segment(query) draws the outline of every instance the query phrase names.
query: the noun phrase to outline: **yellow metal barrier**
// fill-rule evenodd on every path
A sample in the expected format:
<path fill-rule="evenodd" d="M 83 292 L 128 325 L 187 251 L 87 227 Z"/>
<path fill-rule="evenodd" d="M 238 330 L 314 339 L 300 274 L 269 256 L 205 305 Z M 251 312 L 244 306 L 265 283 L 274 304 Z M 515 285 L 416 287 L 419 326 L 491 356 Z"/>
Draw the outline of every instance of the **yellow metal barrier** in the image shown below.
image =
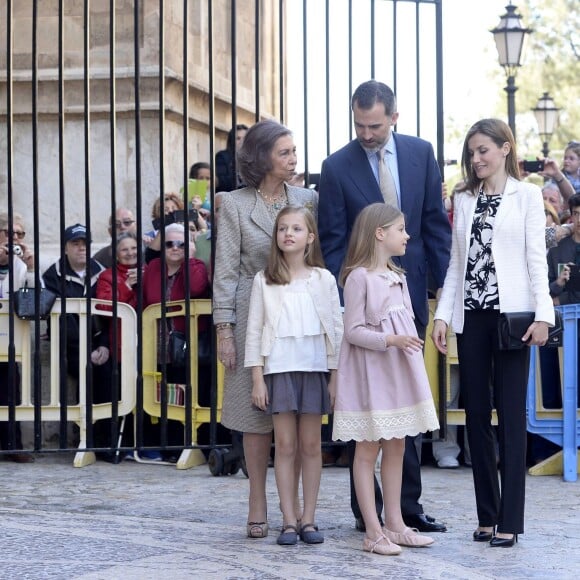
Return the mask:
<path fill-rule="evenodd" d="M 143 312 L 143 385 L 144 411 L 153 417 L 161 417 L 161 405 L 158 390 L 161 374 L 157 372 L 158 322 L 161 317 L 161 304 L 148 306 Z M 190 334 L 191 346 L 189 350 L 191 358 L 192 416 L 192 445 L 197 444 L 197 429 L 204 423 L 210 423 L 210 407 L 201 407 L 198 398 L 199 377 L 197 360 L 198 344 L 198 316 L 211 315 L 211 300 L 207 299 L 190 300 Z M 181 399 L 185 400 L 185 385 L 168 385 L 168 393 L 167 418 L 185 423 L 186 418 L 185 405 L 179 404 Z M 205 463 L 205 458 L 200 449 L 184 449 L 180 455 L 176 469 L 186 469 Z M 223 396 L 223 366 L 218 363 L 217 368 L 218 393 L 217 398 L 217 420 L 220 422 Z M 185 301 L 175 301 L 166 303 L 166 314 L 168 318 L 185 315 Z"/>
<path fill-rule="evenodd" d="M 128 305 L 119 302 L 117 312 L 121 327 L 122 360 L 127 364 L 122 364 L 120 400 L 118 404 L 118 416 L 127 415 L 135 406 L 136 367 L 134 363 L 137 346 L 136 341 L 136 312 Z M 34 421 L 33 385 L 31 379 L 32 360 L 31 355 L 31 335 L 32 323 L 14 317 L 15 361 L 21 364 L 21 404 L 15 407 L 15 421 Z M 51 312 L 50 369 L 50 387 L 47 404 L 41 404 L 41 421 L 60 421 L 59 385 L 60 381 L 59 340 L 59 316 L 61 312 L 61 300 L 57 299 Z M 79 403 L 67 405 L 67 420 L 78 424 L 80 429 L 79 451 L 75 454 L 74 467 L 82 467 L 95 462 L 95 453 L 85 451 L 87 430 L 86 378 L 84 372 L 79 372 Z M 86 333 L 86 301 L 82 299 L 66 299 L 66 313 L 79 316 L 80 341 L 79 346 L 80 357 L 79 364 L 82 370 L 87 365 L 86 355 L 87 338 Z M 7 300 L 0 300 L 0 360 L 6 362 L 8 358 L 8 332 L 9 316 Z M 91 314 L 112 318 L 111 302 L 94 299 L 91 303 Z M 112 403 L 93 404 L 93 421 L 112 417 Z M 0 421 L 8 421 L 8 406 L 0 407 Z"/>

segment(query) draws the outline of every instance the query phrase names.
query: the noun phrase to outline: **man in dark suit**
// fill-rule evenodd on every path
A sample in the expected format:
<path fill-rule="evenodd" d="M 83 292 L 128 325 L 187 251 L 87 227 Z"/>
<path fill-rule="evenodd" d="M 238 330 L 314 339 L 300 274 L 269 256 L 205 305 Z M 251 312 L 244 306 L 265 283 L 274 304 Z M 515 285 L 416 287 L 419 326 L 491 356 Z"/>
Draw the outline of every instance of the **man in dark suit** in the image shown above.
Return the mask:
<path fill-rule="evenodd" d="M 381 156 L 388 167 L 396 192 L 396 200 L 406 219 L 406 229 L 410 236 L 405 255 L 399 260 L 406 273 L 418 334 L 424 340 L 428 323 L 427 276 L 429 272 L 438 288 L 442 287 L 449 261 L 451 241 L 450 225 L 442 204 L 441 175 L 430 144 L 418 138 L 392 133 L 398 118 L 395 96 L 389 87 L 377 81 L 368 81 L 357 87 L 351 102 L 357 138 L 327 158 L 323 163 L 320 181 L 318 223 L 321 244 L 327 268 L 337 277 L 344 259 L 353 224 L 358 213 L 369 204 L 385 201 L 385 193 L 381 193 L 379 160 Z M 446 532 L 445 525 L 426 515 L 419 501 L 421 494 L 420 435 L 416 438 L 407 437 L 403 469 L 401 508 L 406 525 L 424 532 Z M 352 471 L 355 443 L 350 441 L 351 507 L 355 516 L 357 529 L 364 531 L 365 527 L 355 494 Z M 375 495 L 377 512 L 381 521 L 382 503 L 380 488 L 375 477 Z"/>

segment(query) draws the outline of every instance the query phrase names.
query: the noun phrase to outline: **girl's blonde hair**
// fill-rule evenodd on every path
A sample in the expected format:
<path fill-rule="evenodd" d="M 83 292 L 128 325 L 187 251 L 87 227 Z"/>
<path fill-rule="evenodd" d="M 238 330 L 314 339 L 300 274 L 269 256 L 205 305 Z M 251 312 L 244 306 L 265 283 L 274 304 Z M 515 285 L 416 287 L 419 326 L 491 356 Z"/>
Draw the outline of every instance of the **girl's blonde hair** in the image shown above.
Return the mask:
<path fill-rule="evenodd" d="M 267 284 L 273 284 L 284 285 L 291 282 L 291 277 L 289 269 L 283 253 L 278 246 L 277 241 L 277 235 L 280 219 L 285 216 L 291 214 L 295 214 L 303 216 L 308 232 L 314 234 L 314 239 L 312 243 L 308 244 L 305 250 L 304 260 L 307 266 L 324 268 L 324 263 L 322 255 L 316 222 L 313 215 L 307 208 L 300 206 L 294 206 L 290 205 L 285 207 L 277 214 L 273 231 L 270 254 L 264 273 Z"/>
<path fill-rule="evenodd" d="M 377 249 L 376 230 L 380 228 L 388 228 L 403 216 L 402 212 L 396 207 L 382 203 L 373 203 L 362 210 L 356 218 L 349 241 L 347 252 L 339 277 L 339 284 L 343 288 L 349 274 L 358 267 L 364 267 L 371 270 L 380 267 Z M 390 257 L 387 263 L 389 268 L 398 273 L 404 273 L 403 269 L 395 264 Z"/>

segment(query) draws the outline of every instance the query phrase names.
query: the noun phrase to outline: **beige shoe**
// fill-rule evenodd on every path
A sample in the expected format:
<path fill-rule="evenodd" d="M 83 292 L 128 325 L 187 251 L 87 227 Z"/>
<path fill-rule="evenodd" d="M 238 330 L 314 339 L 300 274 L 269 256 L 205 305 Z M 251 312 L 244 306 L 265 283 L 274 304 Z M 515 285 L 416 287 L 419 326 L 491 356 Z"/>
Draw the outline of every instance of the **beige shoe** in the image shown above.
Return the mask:
<path fill-rule="evenodd" d="M 363 551 L 365 551 L 382 555 L 399 555 L 402 551 L 400 547 L 393 543 L 383 535 L 381 533 L 377 540 L 373 541 L 366 537 L 364 538 L 363 543 Z"/>
<path fill-rule="evenodd" d="M 425 547 L 434 543 L 434 539 L 430 537 L 419 534 L 417 529 L 411 528 L 405 528 L 404 532 L 399 533 L 388 530 L 385 526 L 382 530 L 385 537 L 392 542 L 400 546 L 415 547 Z"/>

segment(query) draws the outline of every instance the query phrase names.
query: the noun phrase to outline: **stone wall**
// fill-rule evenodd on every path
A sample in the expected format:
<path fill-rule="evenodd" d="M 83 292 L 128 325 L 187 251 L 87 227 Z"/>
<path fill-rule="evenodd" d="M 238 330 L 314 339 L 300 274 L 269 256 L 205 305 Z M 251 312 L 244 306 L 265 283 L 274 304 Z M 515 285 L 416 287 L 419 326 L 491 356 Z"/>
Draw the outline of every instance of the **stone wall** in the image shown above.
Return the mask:
<path fill-rule="evenodd" d="M 163 104 L 160 108 L 159 74 L 160 0 L 145 0 L 140 3 L 139 23 L 141 124 L 141 192 L 136 192 L 136 161 L 138 151 L 135 134 L 134 8 L 131 0 L 116 0 L 115 27 L 114 76 L 111 72 L 109 0 L 92 0 L 88 27 L 90 52 L 89 61 L 89 183 L 85 184 L 86 165 L 85 156 L 84 35 L 83 1 L 64 2 L 63 49 L 63 178 L 61 187 L 59 140 L 58 2 L 38 2 L 38 114 L 37 161 L 41 242 L 43 251 L 38 261 L 43 269 L 56 258 L 63 210 L 65 225 L 87 221 L 87 203 L 95 248 L 108 242 L 107 223 L 111 210 L 111 193 L 115 192 L 116 206 L 135 208 L 138 194 L 143 202 L 143 228 L 150 228 L 150 207 L 161 191 L 175 191 L 182 187 L 184 168 L 199 160 L 209 161 L 209 68 L 207 0 L 189 1 L 188 33 L 188 159 L 183 158 L 184 121 L 183 114 L 183 0 L 164 2 Z M 32 231 L 33 184 L 32 87 L 32 1 L 12 2 L 12 187 L 15 210 L 25 215 L 27 231 Z M 223 148 L 231 122 L 231 73 L 230 2 L 216 0 L 213 4 L 215 151 Z M 237 2 L 237 120 L 250 125 L 255 119 L 254 70 L 254 3 Z M 261 24 L 260 115 L 279 117 L 277 1 L 262 1 Z M 6 208 L 8 185 L 7 70 L 7 0 L 0 0 L 0 175 L 0 204 Z M 163 157 L 160 152 L 159 111 L 163 111 L 165 121 Z M 111 123 L 111 75 L 114 80 L 115 123 Z M 160 181 L 161 158 L 164 166 L 164 185 Z M 112 185 L 111 166 L 116 177 Z"/>

